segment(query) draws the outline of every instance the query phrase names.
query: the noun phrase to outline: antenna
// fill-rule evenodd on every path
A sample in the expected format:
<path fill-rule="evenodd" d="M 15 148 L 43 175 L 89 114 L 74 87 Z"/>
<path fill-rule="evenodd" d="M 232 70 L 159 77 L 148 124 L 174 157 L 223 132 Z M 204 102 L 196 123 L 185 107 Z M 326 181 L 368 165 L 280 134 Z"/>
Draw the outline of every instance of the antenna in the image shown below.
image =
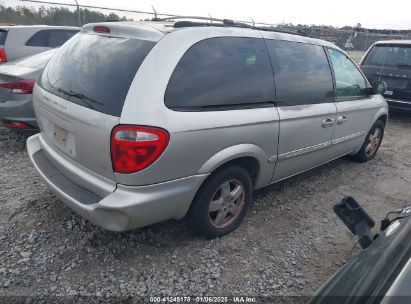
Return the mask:
<path fill-rule="evenodd" d="M 213 18 L 210 13 L 206 13 L 208 14 L 210 18 L 210 22 L 213 23 Z"/>
<path fill-rule="evenodd" d="M 255 27 L 255 22 L 253 18 L 251 16 L 250 18 L 252 21 L 253 27 Z"/>
<path fill-rule="evenodd" d="M 158 16 L 157 12 L 154 7 L 155 6 L 151 5 L 152 8 L 154 12 L 155 17 L 154 15 L 154 20 L 157 20 L 158 19 L 157 15 Z"/>

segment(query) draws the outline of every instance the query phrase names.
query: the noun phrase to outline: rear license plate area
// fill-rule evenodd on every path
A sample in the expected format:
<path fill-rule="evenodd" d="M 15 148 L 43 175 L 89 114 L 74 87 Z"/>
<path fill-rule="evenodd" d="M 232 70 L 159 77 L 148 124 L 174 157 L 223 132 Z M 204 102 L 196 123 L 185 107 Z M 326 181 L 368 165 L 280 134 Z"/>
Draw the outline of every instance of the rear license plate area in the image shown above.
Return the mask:
<path fill-rule="evenodd" d="M 44 108 L 40 105 L 37 117 L 41 130 L 48 142 L 51 143 L 61 151 L 72 158 L 76 158 L 76 145 L 74 129 L 73 125 L 69 122 Z"/>
<path fill-rule="evenodd" d="M 57 144 L 62 146 L 65 147 L 67 146 L 68 136 L 68 131 L 56 125 L 54 125 L 53 138 L 53 139 Z"/>

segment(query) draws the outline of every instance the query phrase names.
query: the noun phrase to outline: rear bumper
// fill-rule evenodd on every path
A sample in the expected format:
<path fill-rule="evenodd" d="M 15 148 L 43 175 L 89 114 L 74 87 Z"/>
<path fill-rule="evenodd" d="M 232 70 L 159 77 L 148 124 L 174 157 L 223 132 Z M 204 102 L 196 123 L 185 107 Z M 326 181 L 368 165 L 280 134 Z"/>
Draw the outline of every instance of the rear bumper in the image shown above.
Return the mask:
<path fill-rule="evenodd" d="M 199 175 L 187 177 L 167 182 L 145 186 L 134 187 L 130 186 L 118 185 L 113 191 L 106 195 L 100 195 L 108 189 L 98 189 L 98 191 L 91 191 L 83 187 L 83 183 L 75 183 L 64 175 L 50 160 L 41 142 L 41 133 L 27 139 L 27 147 L 30 158 L 36 169 L 48 186 L 68 207 L 94 224 L 111 231 L 123 231 L 145 226 L 169 219 L 179 219 L 185 216 L 198 189 L 208 175 Z"/>
<path fill-rule="evenodd" d="M 24 123 L 28 125 L 33 129 L 38 129 L 37 121 L 36 121 L 34 113 L 32 100 L 30 94 L 30 98 L 23 100 L 13 100 L 4 102 L 0 102 L 0 120 L 2 123 L 15 122 L 19 122 Z"/>
<path fill-rule="evenodd" d="M 385 98 L 390 108 L 394 109 L 401 110 L 411 111 L 411 101 L 407 101 L 397 100 L 393 99 Z"/>

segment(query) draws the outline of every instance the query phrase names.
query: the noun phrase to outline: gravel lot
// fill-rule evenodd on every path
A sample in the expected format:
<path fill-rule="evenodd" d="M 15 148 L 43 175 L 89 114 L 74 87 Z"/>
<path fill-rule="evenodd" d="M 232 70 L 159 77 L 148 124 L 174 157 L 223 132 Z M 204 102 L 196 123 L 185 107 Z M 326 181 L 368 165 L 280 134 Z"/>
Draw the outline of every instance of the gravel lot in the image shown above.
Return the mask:
<path fill-rule="evenodd" d="M 26 136 L 0 129 L 0 302 L 23 301 L 24 297 L 65 301 L 76 296 L 83 296 L 94 301 L 110 301 L 114 299 L 132 302 L 145 296 L 221 296 L 236 295 L 253 296 L 310 295 L 334 272 L 349 259 L 354 240 L 332 211 L 332 205 L 346 195 L 353 195 L 376 220 L 382 219 L 387 211 L 401 207 L 411 200 L 411 118 L 396 115 L 391 117 L 383 144 L 377 157 L 368 163 L 360 164 L 344 158 L 254 193 L 254 206 L 241 227 L 230 235 L 210 241 L 199 237 L 190 231 L 185 221 L 171 221 L 124 233 L 111 233 L 96 227 L 73 213 L 49 192 L 32 167 L 25 150 Z"/>

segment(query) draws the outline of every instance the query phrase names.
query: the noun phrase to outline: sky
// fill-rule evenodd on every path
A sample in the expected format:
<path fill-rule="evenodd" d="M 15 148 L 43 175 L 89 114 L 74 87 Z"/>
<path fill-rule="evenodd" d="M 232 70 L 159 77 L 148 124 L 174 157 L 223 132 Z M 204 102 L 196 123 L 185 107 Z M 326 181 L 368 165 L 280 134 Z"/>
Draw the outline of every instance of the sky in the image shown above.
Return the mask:
<path fill-rule="evenodd" d="M 313 0 L 309 1 L 295 0 L 236 0 L 205 0 L 201 1 L 191 0 L 137 0 L 133 1 L 127 0 L 78 0 L 80 4 L 109 7 L 151 11 L 153 5 L 158 12 L 185 15 L 197 15 L 206 16 L 210 13 L 213 17 L 240 20 L 248 20 L 252 18 L 256 21 L 276 24 L 281 22 L 299 24 L 331 25 L 339 27 L 347 25 L 354 26 L 359 23 L 366 28 L 391 29 L 411 29 L 411 0 L 393 0 L 389 1 L 373 0 L 342 0 L 338 1 L 326 0 Z M 53 0 L 57 2 L 72 2 L 76 0 Z"/>

